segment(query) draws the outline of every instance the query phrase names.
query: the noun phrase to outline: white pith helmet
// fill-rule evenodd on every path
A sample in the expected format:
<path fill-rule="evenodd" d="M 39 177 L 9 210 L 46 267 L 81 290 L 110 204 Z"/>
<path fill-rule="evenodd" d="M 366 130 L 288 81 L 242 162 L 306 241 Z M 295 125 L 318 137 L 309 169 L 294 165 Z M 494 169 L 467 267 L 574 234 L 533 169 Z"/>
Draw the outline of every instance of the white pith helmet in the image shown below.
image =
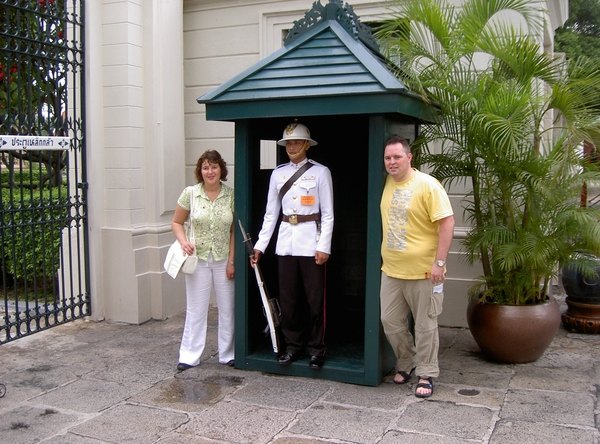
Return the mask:
<path fill-rule="evenodd" d="M 278 145 L 285 146 L 287 140 L 307 140 L 310 142 L 310 146 L 314 146 L 317 145 L 317 142 L 310 138 L 310 132 L 308 128 L 304 125 L 296 122 L 290 124 L 284 129 L 282 139 L 277 142 Z"/>

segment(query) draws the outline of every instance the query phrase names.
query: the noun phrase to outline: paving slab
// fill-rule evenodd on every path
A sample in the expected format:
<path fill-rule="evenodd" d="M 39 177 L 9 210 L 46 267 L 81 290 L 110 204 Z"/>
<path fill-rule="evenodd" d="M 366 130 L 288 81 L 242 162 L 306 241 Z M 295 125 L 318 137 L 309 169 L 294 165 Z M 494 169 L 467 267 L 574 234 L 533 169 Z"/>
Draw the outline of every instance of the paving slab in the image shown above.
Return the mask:
<path fill-rule="evenodd" d="M 497 423 L 490 440 L 490 444 L 512 444 L 516 443 L 525 444 L 562 444 L 566 443 L 589 444 L 598 444 L 598 431 L 589 429 L 555 425 L 553 424 L 533 423 L 522 421 L 506 421 L 502 420 Z"/>
<path fill-rule="evenodd" d="M 470 330 L 462 331 L 457 335 L 457 339 L 453 346 L 439 355 L 440 375 L 437 381 L 446 383 L 469 386 L 483 386 L 494 389 L 503 390 L 507 388 L 513 375 L 514 369 L 514 365 L 493 362 L 485 359 L 479 348 L 472 337 Z"/>
<path fill-rule="evenodd" d="M 80 415 L 62 412 L 52 408 L 23 405 L 0 414 L 0 436 L 3 443 L 17 443 L 21 444 L 36 443 L 51 437 L 65 428 L 82 420 Z"/>
<path fill-rule="evenodd" d="M 282 437 L 280 438 L 276 438 L 273 442 L 273 444 L 322 444 L 329 443 L 327 444 L 335 443 L 335 441 L 318 439 L 319 438 L 311 438 L 289 437 Z"/>
<path fill-rule="evenodd" d="M 462 405 L 458 405 L 454 403 L 429 400 L 424 400 L 411 403 L 406 409 L 393 428 L 399 431 L 430 434 L 452 438 L 468 439 L 481 441 L 486 439 L 496 414 L 493 410 L 481 407 Z"/>
<path fill-rule="evenodd" d="M 4 408 L 26 400 L 50 390 L 54 389 L 77 379 L 81 374 L 78 368 L 74 368 L 68 365 L 42 364 L 37 363 L 21 370 L 2 375 L 1 382 L 10 388 L 4 398 L 5 402 L 0 404 L 0 411 Z"/>
<path fill-rule="evenodd" d="M 111 321 L 94 322 L 84 318 L 60 326 L 60 334 L 66 337 L 71 337 L 79 343 L 101 345 L 109 342 L 113 339 L 121 335 L 125 328 L 129 327 L 129 325 Z M 45 331 L 52 332 L 56 327 Z M 34 343 L 38 341 L 33 338 Z M 35 338 L 35 335 L 28 337 Z M 17 343 L 22 340 L 18 339 Z"/>
<path fill-rule="evenodd" d="M 72 337 L 56 332 L 55 328 L 21 338 L 1 346 L 3 351 L 4 349 L 9 357 L 2 360 L 2 365 L 0 368 L 0 375 L 26 369 L 41 364 L 54 363 L 63 364 L 57 356 L 60 356 L 63 350 L 71 350 L 71 344 L 76 340 Z"/>
<path fill-rule="evenodd" d="M 235 399 L 246 403 L 291 410 L 293 411 L 307 408 L 314 403 L 328 391 L 329 384 L 305 378 L 266 375 L 262 378 L 253 380 L 243 387 L 238 390 L 232 397 Z"/>
<path fill-rule="evenodd" d="M 508 392 L 505 404 L 500 413 L 500 418 L 504 420 L 523 421 L 534 423 L 539 422 L 549 424 L 558 424 L 575 426 L 594 427 L 595 423 L 593 411 L 595 399 L 592 395 L 568 392 L 560 392 L 540 390 L 529 390 L 515 389 Z"/>
<path fill-rule="evenodd" d="M 245 385 L 255 379 L 263 376 L 260 372 L 244 371 L 220 364 L 215 361 L 212 365 L 203 364 L 197 367 L 181 372 L 175 372 L 174 377 L 178 379 L 187 380 L 191 380 L 199 382 L 206 382 L 218 384 L 225 386 L 240 387 Z"/>
<path fill-rule="evenodd" d="M 108 444 L 112 444 L 105 440 L 106 439 L 100 440 L 81 436 L 68 432 L 61 435 L 57 435 L 49 439 L 44 441 L 44 444 Z"/>
<path fill-rule="evenodd" d="M 217 441 L 199 436 L 192 433 L 185 433 L 171 432 L 158 440 L 156 444 L 214 444 L 219 442 Z"/>
<path fill-rule="evenodd" d="M 160 381 L 173 376 L 173 365 L 169 362 L 156 358 L 156 353 L 143 352 L 122 357 L 118 359 L 110 358 L 105 360 L 102 365 L 98 366 L 98 369 L 88 374 L 88 377 L 105 381 L 109 381 L 124 384 L 138 384 L 144 386 L 150 386 Z"/>
<path fill-rule="evenodd" d="M 318 403 L 303 413 L 288 431 L 293 434 L 310 436 L 327 439 L 363 443 L 376 443 L 399 415 L 395 413 L 372 409 L 351 407 L 325 403 Z"/>
<path fill-rule="evenodd" d="M 140 390 L 141 387 L 136 387 L 135 384 L 129 385 L 120 384 L 107 381 L 79 379 L 53 390 L 49 391 L 34 398 L 30 401 L 35 404 L 87 413 L 92 413 L 99 412 L 125 400 Z"/>
<path fill-rule="evenodd" d="M 533 389 L 555 391 L 561 391 L 587 393 L 594 389 L 594 372 L 591 370 L 587 370 L 582 369 L 575 371 L 568 367 L 554 367 L 548 368 L 535 365 L 517 365 L 515 368 L 515 373 L 510 382 L 510 389 Z"/>
<path fill-rule="evenodd" d="M 515 365 L 486 361 L 467 328 L 440 328 L 440 377 L 435 379 L 434 397 L 424 401 L 414 397 L 416 378 L 406 385 L 393 384 L 394 370 L 384 377 L 383 383 L 376 387 L 242 370 L 218 364 L 217 348 L 217 309 L 210 309 L 207 345 L 199 366 L 180 373 L 176 368 L 185 312 L 163 321 L 153 321 L 137 326 L 116 323 L 75 321 L 0 346 L 0 382 L 6 385 L 6 395 L 0 399 L 0 442 L 18 443 L 39 442 L 55 444 L 113 444 L 145 442 L 159 444 L 324 444 L 377 443 L 456 444 L 588 442 L 600 444 L 600 336 L 570 333 L 561 328 L 546 353 L 537 362 Z"/>
<path fill-rule="evenodd" d="M 435 400 L 449 402 L 459 405 L 463 404 L 473 406 L 485 407 L 493 411 L 499 411 L 504 402 L 505 390 L 499 390 L 490 388 L 481 380 L 480 384 L 475 386 L 470 385 L 448 384 L 439 383 L 434 380 L 434 384 Z M 411 388 L 410 395 L 412 396 L 417 384 L 410 384 Z"/>
<path fill-rule="evenodd" d="M 474 440 L 469 440 L 458 438 L 428 434 L 418 434 L 405 432 L 401 432 L 396 430 L 391 430 L 385 434 L 382 440 L 377 444 L 473 444 Z"/>
<path fill-rule="evenodd" d="M 589 355 L 589 353 L 577 350 L 578 351 L 571 351 L 566 348 L 562 350 L 554 349 L 548 350 L 537 361 L 536 365 L 543 368 L 567 368 L 573 371 L 587 372 L 591 370 L 597 361 L 594 357 Z"/>
<path fill-rule="evenodd" d="M 189 421 L 189 416 L 184 413 L 165 410 L 130 404 L 118 405 L 83 423 L 69 429 L 69 432 L 82 436 L 107 441 L 111 443 L 118 443 L 145 444 L 154 442 L 173 429 Z"/>
<path fill-rule="evenodd" d="M 190 421 L 182 426 L 177 432 L 188 433 L 219 441 L 244 444 L 266 444 L 276 435 L 286 428 L 289 423 L 296 417 L 296 413 L 285 410 L 268 408 L 239 402 L 225 400 L 211 408 L 198 413 L 190 414 Z"/>
<path fill-rule="evenodd" d="M 339 383 L 332 384 L 330 390 L 322 399 L 327 402 L 350 406 L 371 408 L 385 410 L 397 411 L 402 407 L 407 397 L 412 397 L 412 391 L 409 386 L 411 384 L 403 385 L 399 385 L 392 382 L 385 382 L 376 387 L 369 387 Z"/>
<path fill-rule="evenodd" d="M 217 383 L 203 382 L 195 380 L 178 379 L 173 377 L 172 378 L 162 381 L 154 386 L 131 397 L 128 401 L 161 408 L 165 408 L 187 412 L 197 412 L 202 411 L 220 401 L 227 395 L 232 393 L 236 387 L 226 386 Z"/>
<path fill-rule="evenodd" d="M 442 383 L 459 386 L 468 387 L 484 387 L 495 390 L 504 391 L 508 388 L 513 377 L 513 368 L 501 367 L 507 371 L 484 371 L 479 367 L 470 365 L 468 361 L 463 360 L 463 368 L 454 372 L 442 366 L 440 366 L 440 377 L 434 379 L 434 384 Z"/>

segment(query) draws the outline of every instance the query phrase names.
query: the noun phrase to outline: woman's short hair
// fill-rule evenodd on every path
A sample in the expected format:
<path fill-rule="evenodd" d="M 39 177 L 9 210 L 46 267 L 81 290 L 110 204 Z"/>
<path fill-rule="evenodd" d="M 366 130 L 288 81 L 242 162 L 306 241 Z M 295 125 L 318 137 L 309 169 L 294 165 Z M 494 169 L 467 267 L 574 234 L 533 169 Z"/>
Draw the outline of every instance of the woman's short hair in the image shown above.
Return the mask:
<path fill-rule="evenodd" d="M 202 167 L 205 162 L 208 162 L 212 164 L 219 164 L 221 171 L 221 176 L 219 180 L 226 181 L 228 172 L 227 168 L 226 163 L 223 159 L 218 151 L 214 150 L 206 150 L 200 157 L 197 162 L 195 169 L 195 177 L 198 183 L 203 183 L 202 171 Z"/>

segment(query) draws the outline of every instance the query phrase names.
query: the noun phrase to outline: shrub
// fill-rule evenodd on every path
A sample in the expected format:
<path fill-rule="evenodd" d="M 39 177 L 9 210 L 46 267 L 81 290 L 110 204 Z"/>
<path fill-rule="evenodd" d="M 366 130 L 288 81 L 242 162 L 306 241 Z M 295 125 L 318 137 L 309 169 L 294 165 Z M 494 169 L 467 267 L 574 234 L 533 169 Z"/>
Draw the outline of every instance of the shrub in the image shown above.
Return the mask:
<path fill-rule="evenodd" d="M 69 200 L 66 192 L 30 190 L 32 189 L 2 190 L 2 199 L 0 208 L 2 217 L 2 225 L 0 229 L 0 250 L 3 271 L 17 279 L 32 283 L 38 280 L 47 280 L 52 278 L 60 266 L 60 253 L 62 229 L 69 224 Z"/>

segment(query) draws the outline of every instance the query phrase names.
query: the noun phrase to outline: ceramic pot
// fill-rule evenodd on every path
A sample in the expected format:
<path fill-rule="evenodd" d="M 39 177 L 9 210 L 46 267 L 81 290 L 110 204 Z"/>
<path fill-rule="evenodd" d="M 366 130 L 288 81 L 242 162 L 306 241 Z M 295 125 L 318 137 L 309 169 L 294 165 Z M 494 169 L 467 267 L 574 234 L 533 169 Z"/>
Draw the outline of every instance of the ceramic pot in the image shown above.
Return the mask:
<path fill-rule="evenodd" d="M 524 363 L 536 361 L 545 351 L 552 341 L 559 328 L 561 317 L 558 304 L 554 301 L 535 305 L 511 306 L 471 301 L 467 308 L 467 321 L 472 335 L 486 358 L 503 363 Z"/>
<path fill-rule="evenodd" d="M 565 300 L 568 308 L 562 316 L 562 320 L 565 327 L 568 331 L 582 333 L 589 333 L 596 334 L 600 333 L 600 259 L 598 259 L 598 265 L 596 268 L 596 276 L 593 278 L 587 278 L 566 265 L 561 269 L 561 280 L 567 296 Z"/>
<path fill-rule="evenodd" d="M 565 265 L 561 270 L 561 281 L 567 295 L 571 301 L 586 304 L 596 304 L 600 305 L 600 259 L 599 264 L 595 268 L 596 272 L 596 276 L 591 278 L 584 277 L 582 273 L 577 272 L 568 265 Z"/>

